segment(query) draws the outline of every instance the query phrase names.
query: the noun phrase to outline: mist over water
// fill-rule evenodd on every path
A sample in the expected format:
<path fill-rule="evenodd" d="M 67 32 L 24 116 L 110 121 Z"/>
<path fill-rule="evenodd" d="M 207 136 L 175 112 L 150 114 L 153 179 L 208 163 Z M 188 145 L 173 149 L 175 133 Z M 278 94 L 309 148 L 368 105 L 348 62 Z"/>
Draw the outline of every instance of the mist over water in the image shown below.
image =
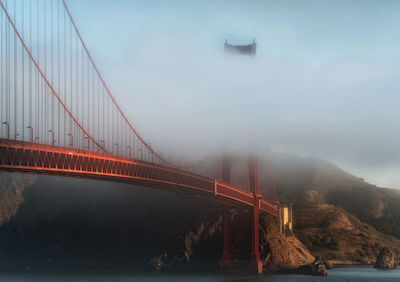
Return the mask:
<path fill-rule="evenodd" d="M 382 5 L 354 1 L 350 4 L 344 1 L 324 3 L 310 1 L 300 4 L 294 1 L 279 3 L 255 1 L 251 3 L 221 1 L 214 5 L 209 2 L 193 3 L 174 1 L 168 4 L 156 1 L 146 3 L 119 1 L 111 4 L 101 1 L 92 9 L 80 1 L 71 1 L 71 9 L 101 70 L 115 95 L 130 119 L 147 140 L 159 151 L 176 159 L 198 159 L 224 149 L 238 150 L 279 151 L 311 156 L 328 160 L 372 183 L 385 186 L 400 187 L 400 167 L 398 109 L 399 101 L 397 80 L 400 73 L 400 59 L 394 47 L 398 45 L 400 39 L 392 32 L 399 24 L 394 13 L 398 3 L 389 1 Z M 255 57 L 227 55 L 222 48 L 226 37 L 232 44 L 249 44 L 256 38 L 257 52 Z"/>

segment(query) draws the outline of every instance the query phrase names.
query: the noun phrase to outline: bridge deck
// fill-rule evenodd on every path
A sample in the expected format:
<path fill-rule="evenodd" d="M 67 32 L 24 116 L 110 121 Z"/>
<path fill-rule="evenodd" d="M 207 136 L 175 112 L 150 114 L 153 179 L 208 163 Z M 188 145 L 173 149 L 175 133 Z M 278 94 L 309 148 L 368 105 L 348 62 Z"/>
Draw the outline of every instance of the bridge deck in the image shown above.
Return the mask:
<path fill-rule="evenodd" d="M 180 191 L 206 195 L 215 200 L 223 200 L 236 205 L 254 206 L 259 204 L 259 210 L 278 217 L 277 207 L 263 199 L 257 199 L 253 194 L 215 180 L 177 169 L 143 161 L 97 152 L 50 145 L 46 145 L 28 142 L 0 139 L 0 170 L 64 176 L 78 177 L 128 183 L 155 188 L 179 192 Z"/>

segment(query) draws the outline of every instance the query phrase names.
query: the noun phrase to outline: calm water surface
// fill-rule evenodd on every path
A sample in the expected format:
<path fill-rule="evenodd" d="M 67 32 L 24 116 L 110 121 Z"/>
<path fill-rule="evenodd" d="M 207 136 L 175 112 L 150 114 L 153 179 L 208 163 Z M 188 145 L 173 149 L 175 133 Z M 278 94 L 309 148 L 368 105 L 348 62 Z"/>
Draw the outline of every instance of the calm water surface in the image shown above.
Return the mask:
<path fill-rule="evenodd" d="M 121 281 L 183 281 L 199 282 L 220 281 L 400 281 L 400 270 L 384 271 L 375 270 L 371 267 L 344 267 L 329 270 L 329 275 L 326 277 L 319 277 L 303 275 L 296 275 L 288 274 L 256 276 L 257 275 L 239 275 L 207 274 L 196 273 L 191 275 L 186 274 L 178 275 L 156 275 L 146 276 L 135 274 L 65 274 L 57 273 L 53 274 L 33 273 L 0 273 L 0 281 L 19 281 L 23 282 L 44 281 L 53 281 L 57 282 L 64 281 Z"/>

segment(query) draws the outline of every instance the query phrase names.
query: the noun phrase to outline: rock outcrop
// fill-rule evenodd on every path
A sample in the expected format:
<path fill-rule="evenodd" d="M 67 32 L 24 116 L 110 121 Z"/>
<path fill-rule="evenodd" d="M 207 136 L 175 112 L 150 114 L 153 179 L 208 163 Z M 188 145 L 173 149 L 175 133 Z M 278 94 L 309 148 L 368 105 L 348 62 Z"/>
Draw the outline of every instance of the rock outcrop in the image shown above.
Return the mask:
<path fill-rule="evenodd" d="M 166 265 L 165 261 L 167 257 L 167 254 L 165 253 L 160 254 L 162 255 L 152 257 L 148 263 L 149 269 L 157 272 L 161 271 L 165 266 Z"/>
<path fill-rule="evenodd" d="M 28 174 L 6 173 L 1 173 L 0 176 L 0 225 L 8 221 L 17 214 L 19 208 L 24 202 L 24 196 L 23 194 L 26 188 L 33 184 L 36 180 L 37 176 Z"/>
<path fill-rule="evenodd" d="M 294 233 L 299 240 L 304 243 L 314 256 L 319 256 L 324 258 L 333 264 L 373 264 L 376 260 L 376 256 L 384 246 L 390 249 L 396 258 L 400 256 L 400 240 L 388 235 L 380 233 L 373 227 L 361 221 L 341 208 L 330 204 L 294 204 L 295 225 L 295 229 Z"/>
<path fill-rule="evenodd" d="M 327 276 L 328 274 L 327 270 L 329 267 L 328 263 L 321 257 L 317 256 L 313 262 L 311 264 L 299 267 L 294 273 L 298 273 L 303 274 L 321 276 Z"/>
<path fill-rule="evenodd" d="M 387 270 L 394 269 L 398 267 L 397 263 L 396 263 L 394 254 L 386 247 L 385 247 L 381 249 L 377 257 L 374 267 L 378 269 L 383 269 Z"/>
<path fill-rule="evenodd" d="M 280 271 L 286 269 L 296 269 L 303 265 L 308 265 L 314 261 L 314 258 L 303 244 L 294 236 L 289 236 L 287 237 L 279 232 L 277 219 L 267 214 L 262 214 L 260 217 L 260 253 L 263 264 L 266 271 Z"/>
<path fill-rule="evenodd" d="M 175 249 L 176 246 L 161 254 L 151 258 L 148 264 L 148 269 L 155 272 L 176 270 L 186 264 L 190 262 L 191 258 L 195 252 L 195 248 L 202 243 L 206 243 L 207 245 L 207 240 L 214 236 L 217 232 L 221 232 L 222 221 L 222 217 L 223 216 L 219 215 L 209 216 L 202 221 L 201 221 L 195 231 L 189 230 L 184 237 L 184 242 L 178 245 L 179 249 Z M 184 248 L 181 247 L 184 243 Z"/>
<path fill-rule="evenodd" d="M 325 276 L 328 274 L 327 269 L 327 265 L 324 259 L 318 256 L 317 256 L 314 261 L 311 265 L 311 268 L 312 274 L 317 275 Z"/>

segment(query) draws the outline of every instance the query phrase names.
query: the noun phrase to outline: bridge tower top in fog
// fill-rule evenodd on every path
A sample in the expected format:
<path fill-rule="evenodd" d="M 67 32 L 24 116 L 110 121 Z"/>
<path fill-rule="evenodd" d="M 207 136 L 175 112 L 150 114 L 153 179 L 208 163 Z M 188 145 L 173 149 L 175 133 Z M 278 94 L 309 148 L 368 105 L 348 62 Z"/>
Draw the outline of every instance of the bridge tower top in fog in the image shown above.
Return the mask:
<path fill-rule="evenodd" d="M 256 53 L 256 43 L 254 38 L 253 41 L 251 44 L 247 45 L 237 45 L 229 44 L 227 39 L 226 39 L 224 44 L 224 48 L 225 52 L 230 52 L 239 54 L 248 55 L 254 56 Z"/>

